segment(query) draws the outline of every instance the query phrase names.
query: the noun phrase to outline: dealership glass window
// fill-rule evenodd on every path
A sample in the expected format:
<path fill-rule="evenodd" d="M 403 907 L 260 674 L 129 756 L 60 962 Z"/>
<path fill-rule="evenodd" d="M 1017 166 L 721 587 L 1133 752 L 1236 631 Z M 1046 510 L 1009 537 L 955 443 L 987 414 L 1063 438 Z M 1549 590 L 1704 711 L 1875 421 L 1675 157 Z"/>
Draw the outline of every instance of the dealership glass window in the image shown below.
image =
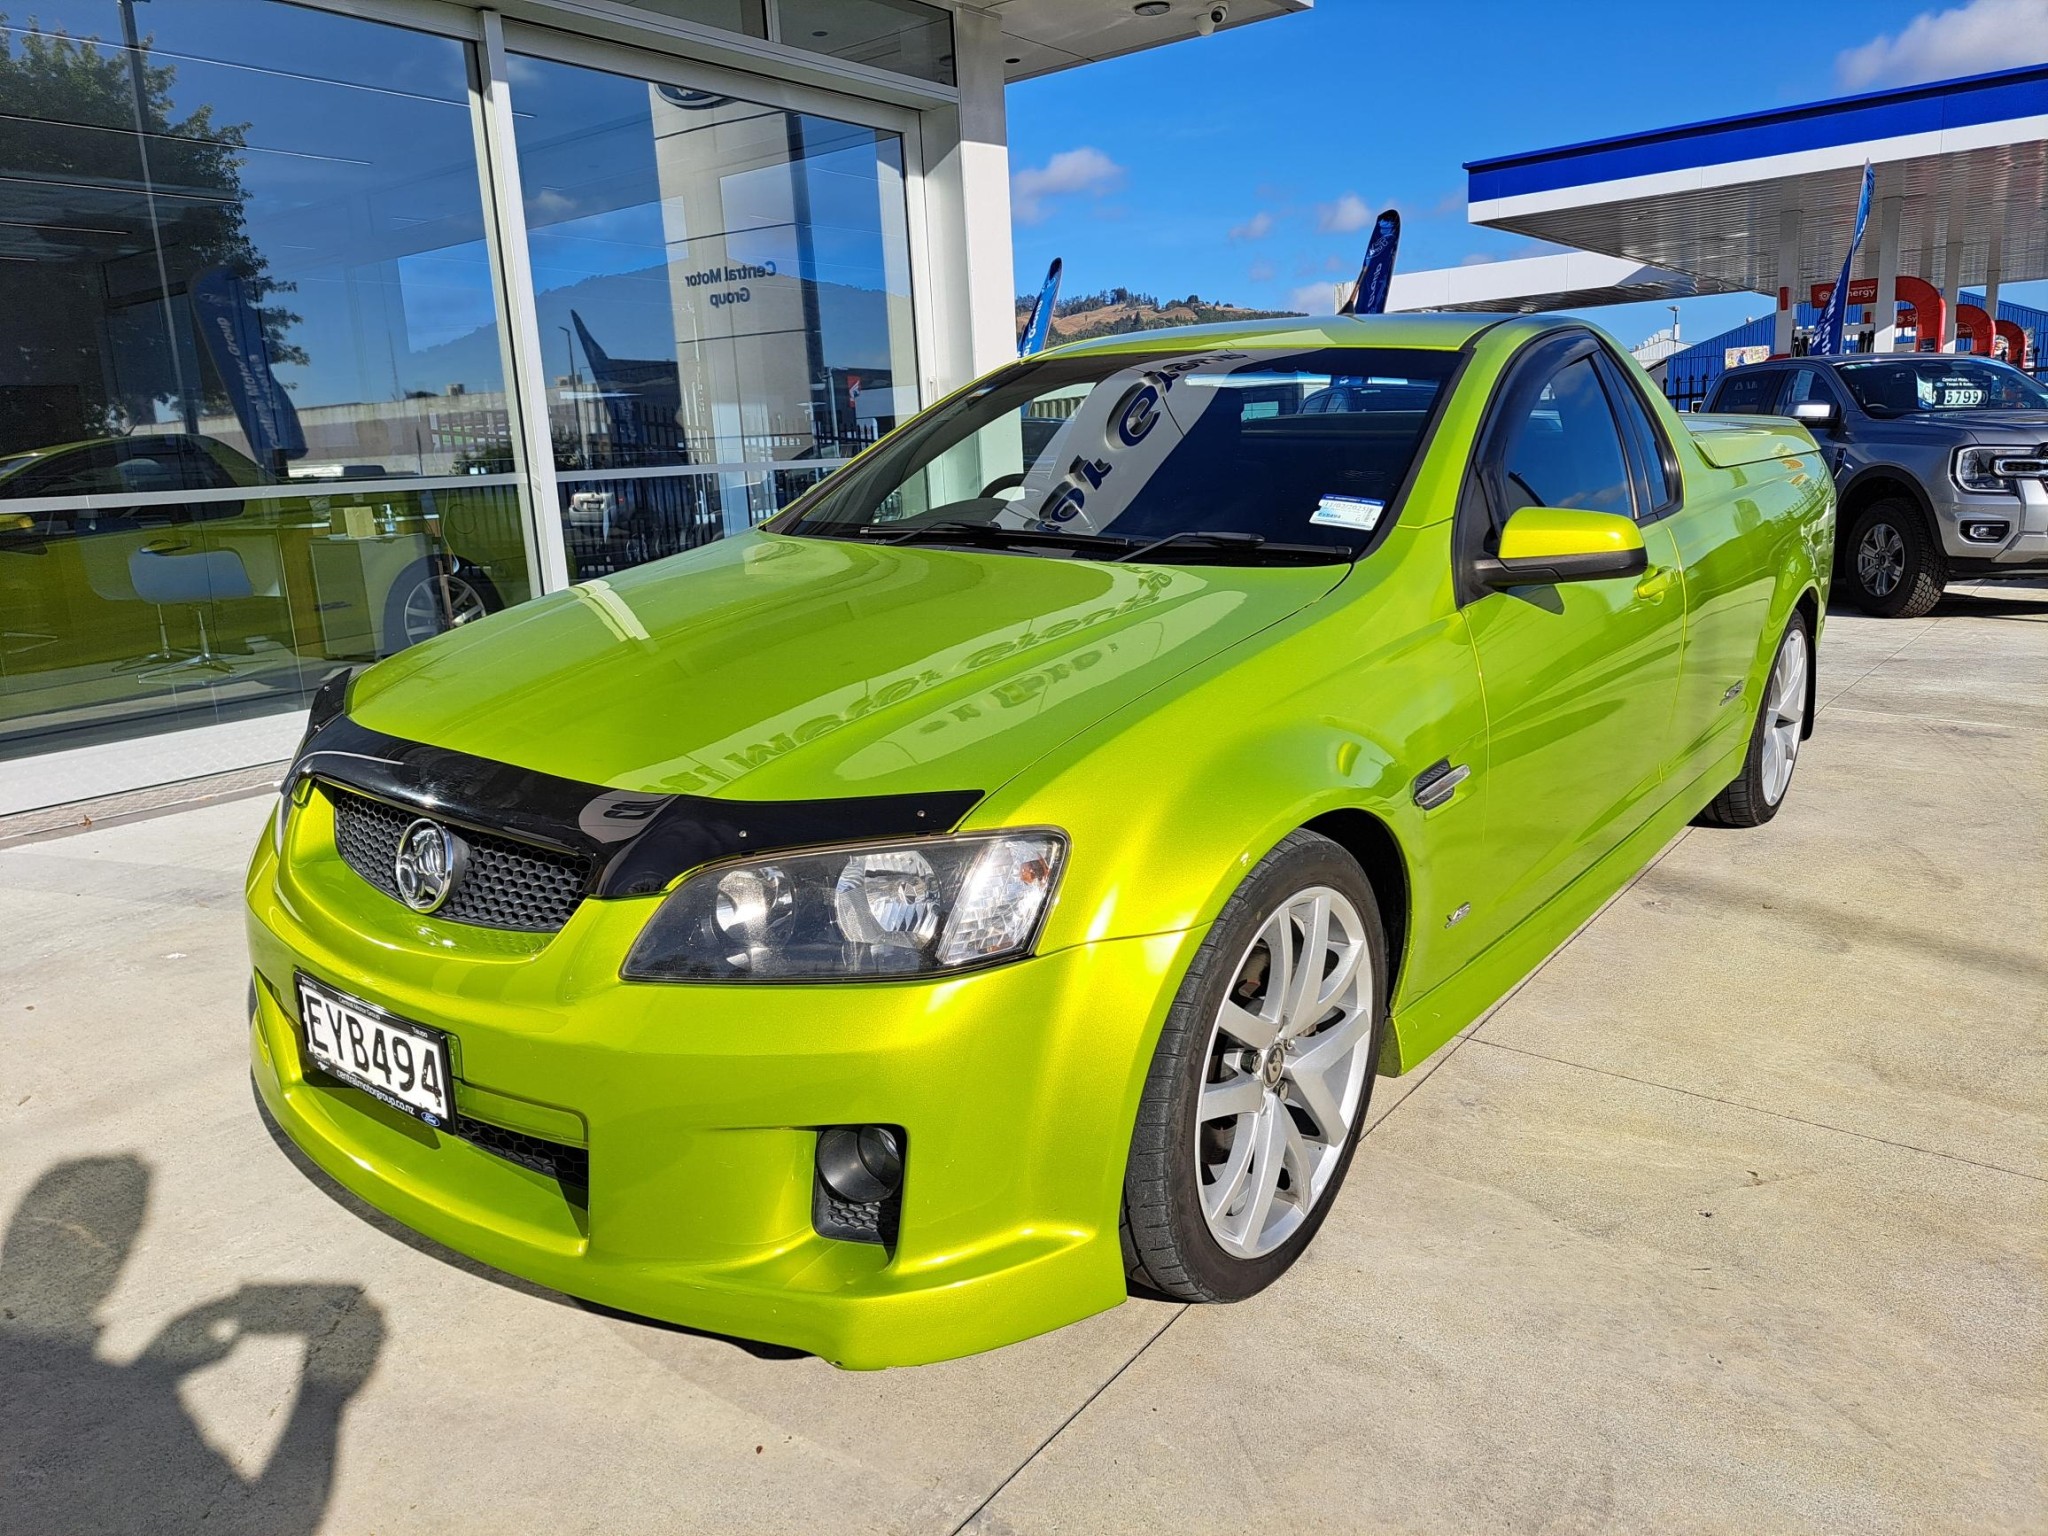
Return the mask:
<path fill-rule="evenodd" d="M 783 110 L 712 92 L 516 54 L 509 65 L 515 132 L 570 571 L 579 580 L 694 546 L 758 523 L 916 408 L 902 139 L 897 134 L 812 113 Z"/>
<path fill-rule="evenodd" d="M 371 659 L 528 594 L 529 560 L 507 408 L 498 294 L 486 243 L 467 46 L 463 42 L 268 0 L 41 0 L 0 18 L 0 436 L 0 757 L 297 707 L 338 663 Z"/>

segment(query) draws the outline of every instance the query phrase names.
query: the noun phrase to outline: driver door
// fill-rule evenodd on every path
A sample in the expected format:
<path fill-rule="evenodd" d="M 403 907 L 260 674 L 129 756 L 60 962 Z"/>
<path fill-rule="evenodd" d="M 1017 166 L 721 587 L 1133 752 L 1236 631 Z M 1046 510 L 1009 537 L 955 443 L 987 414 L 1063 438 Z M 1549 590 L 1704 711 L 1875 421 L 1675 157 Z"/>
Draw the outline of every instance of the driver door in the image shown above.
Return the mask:
<path fill-rule="evenodd" d="M 1511 368 L 1492 404 L 1458 510 L 1460 599 L 1479 666 L 1488 724 L 1488 845 L 1493 876 L 1487 910 L 1473 902 L 1481 944 L 1493 941 L 1541 905 L 1636 828 L 1652 809 L 1669 748 L 1686 618 L 1676 544 L 1633 478 L 1597 340 L 1580 332 L 1538 342 Z M 1632 517 L 1640 523 L 1650 566 L 1641 574 L 1494 590 L 1480 586 L 1472 573 L 1477 558 L 1497 552 L 1500 529 L 1523 506 L 1591 510 Z"/>

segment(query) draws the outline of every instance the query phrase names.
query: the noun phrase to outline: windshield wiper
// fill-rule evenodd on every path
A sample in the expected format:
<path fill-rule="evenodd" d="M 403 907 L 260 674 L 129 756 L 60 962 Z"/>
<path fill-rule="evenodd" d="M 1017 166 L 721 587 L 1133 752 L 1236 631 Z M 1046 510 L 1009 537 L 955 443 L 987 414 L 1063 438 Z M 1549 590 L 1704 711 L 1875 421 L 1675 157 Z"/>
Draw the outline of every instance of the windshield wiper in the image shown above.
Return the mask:
<path fill-rule="evenodd" d="M 1273 557 L 1286 561 L 1307 557 L 1316 562 L 1351 561 L 1357 553 L 1349 547 L 1270 542 L 1260 535 L 1243 532 L 1182 530 L 1145 543 L 1112 557 L 1117 562 L 1138 561 L 1158 550 L 1178 544 L 1188 546 L 1185 553 L 1191 555 L 1202 553 L 1227 554 L 1236 553 L 1257 554 L 1261 562 Z"/>
<path fill-rule="evenodd" d="M 892 544 L 957 543 L 994 549 L 1041 547 L 1114 563 L 1134 561 L 1170 546 L 1182 546 L 1183 558 L 1247 556 L 1241 563 L 1333 563 L 1354 561 L 1357 551 L 1347 546 L 1269 542 L 1261 534 L 1185 530 L 1149 540 L 1069 529 L 1015 528 L 952 520 L 920 525 L 854 524 L 793 530 L 815 537 L 846 538 Z"/>
<path fill-rule="evenodd" d="M 1127 550 L 1134 541 L 1122 537 L 1082 532 L 1077 530 L 1009 529 L 987 524 L 947 521 L 909 528 L 887 542 L 902 544 L 932 541 L 968 542 L 994 545 L 1041 544 L 1088 550 Z"/>

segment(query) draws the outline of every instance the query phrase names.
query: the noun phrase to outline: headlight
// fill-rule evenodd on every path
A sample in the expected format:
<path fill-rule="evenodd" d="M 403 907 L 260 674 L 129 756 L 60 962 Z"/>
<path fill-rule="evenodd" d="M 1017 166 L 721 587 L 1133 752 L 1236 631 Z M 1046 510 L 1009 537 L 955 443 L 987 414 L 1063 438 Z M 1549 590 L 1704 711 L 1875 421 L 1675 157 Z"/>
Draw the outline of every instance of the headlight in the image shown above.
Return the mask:
<path fill-rule="evenodd" d="M 662 903 L 634 945 L 620 974 L 632 980 L 712 981 L 895 978 L 942 974 L 1020 955 L 1029 949 L 1051 904 L 1065 853 L 1065 838 L 1056 832 L 1033 830 L 859 846 L 711 866 L 690 877 Z"/>
<path fill-rule="evenodd" d="M 2001 469 L 2011 471 L 2014 460 L 2030 460 L 2034 451 L 2026 447 L 1982 446 L 1961 448 L 1955 454 L 1954 477 L 1960 487 L 1971 492 L 2013 494 L 2016 488 L 2010 473 L 2000 473 Z"/>

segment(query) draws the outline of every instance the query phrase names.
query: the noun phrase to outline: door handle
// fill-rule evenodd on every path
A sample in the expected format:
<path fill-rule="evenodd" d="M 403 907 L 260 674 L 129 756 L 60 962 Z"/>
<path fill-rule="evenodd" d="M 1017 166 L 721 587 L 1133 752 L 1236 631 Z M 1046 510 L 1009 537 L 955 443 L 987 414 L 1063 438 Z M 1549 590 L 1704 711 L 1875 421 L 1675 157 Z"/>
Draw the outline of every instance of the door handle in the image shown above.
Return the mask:
<path fill-rule="evenodd" d="M 1638 581 L 1634 589 L 1634 597 L 1649 602 L 1661 602 L 1677 583 L 1678 572 L 1672 567 L 1658 567 L 1650 570 Z"/>

